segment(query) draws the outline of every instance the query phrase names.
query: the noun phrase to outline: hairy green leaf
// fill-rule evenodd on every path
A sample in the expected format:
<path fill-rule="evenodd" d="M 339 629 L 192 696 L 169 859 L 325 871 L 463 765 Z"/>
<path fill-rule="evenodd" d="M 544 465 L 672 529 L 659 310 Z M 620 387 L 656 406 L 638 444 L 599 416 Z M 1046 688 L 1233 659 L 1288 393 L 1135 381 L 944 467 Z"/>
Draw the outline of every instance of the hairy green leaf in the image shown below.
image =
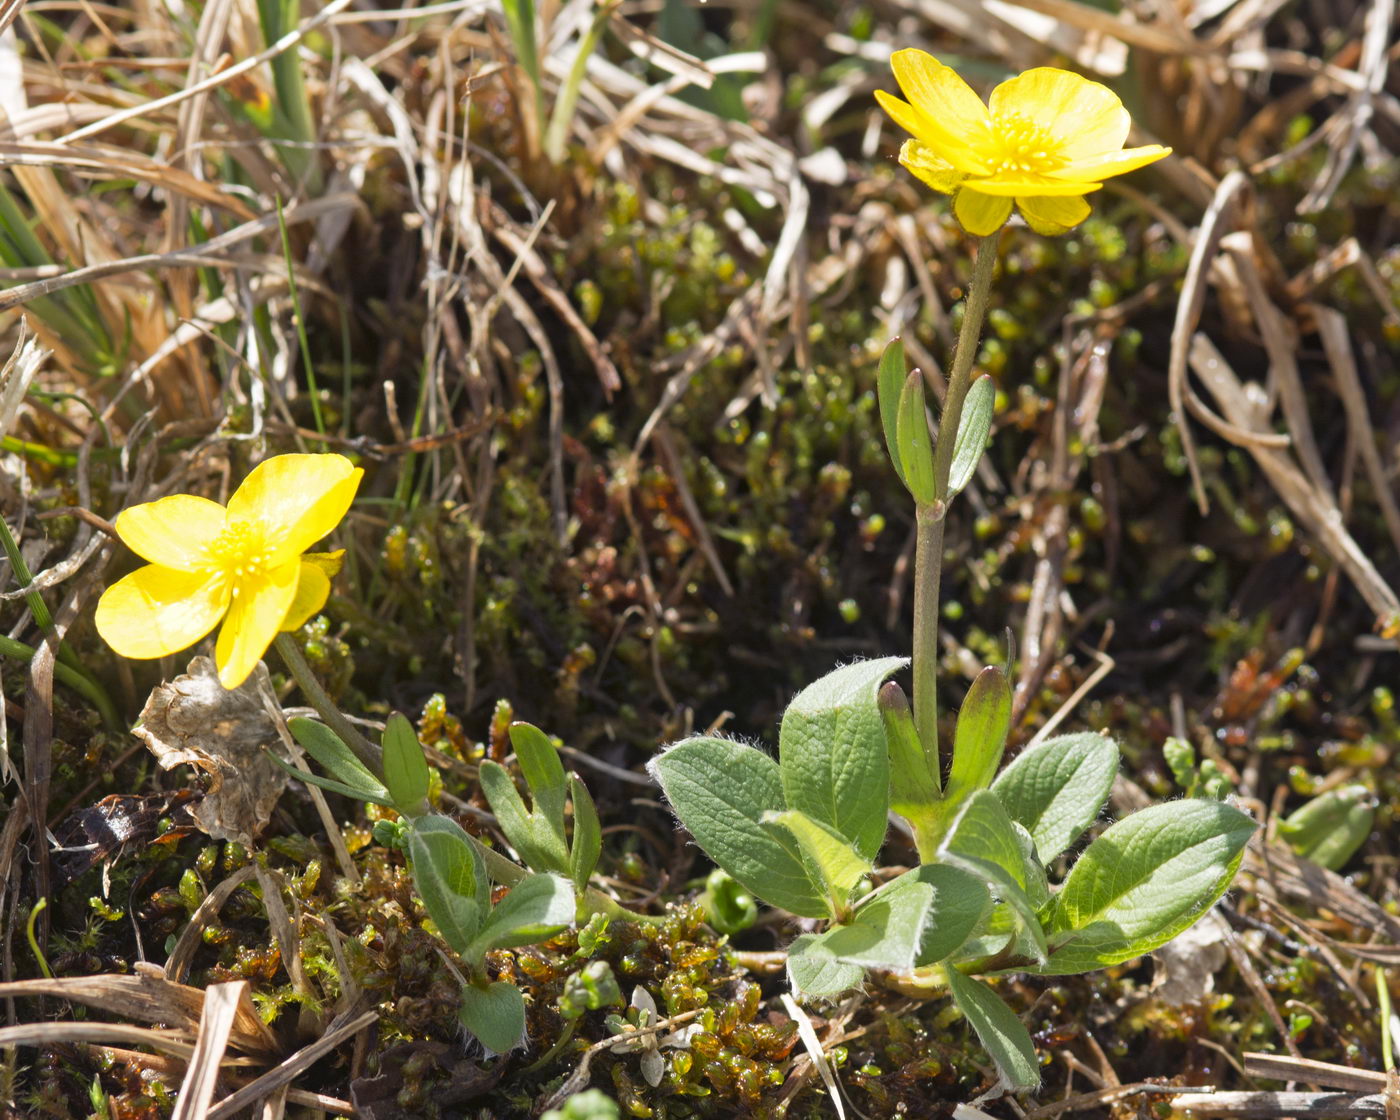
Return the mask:
<path fill-rule="evenodd" d="M 1222 802 L 1188 800 L 1149 806 L 1112 826 L 1090 845 L 1069 873 L 1050 909 L 1048 922 L 1054 949 L 1043 973 L 1068 974 L 1107 966 L 1150 952 L 1195 923 L 1224 892 L 1239 865 L 1246 843 L 1257 827 L 1249 817 Z"/>
<path fill-rule="evenodd" d="M 396 807 L 405 817 L 418 817 L 428 812 L 429 768 L 421 745 L 409 721 L 397 711 L 389 716 L 382 738 L 385 784 Z"/>
<path fill-rule="evenodd" d="M 464 956 L 480 927 L 483 911 L 489 907 L 489 885 L 483 861 L 465 831 L 449 818 L 435 814 L 417 818 L 408 832 L 408 848 L 415 887 L 430 917 L 448 944 Z"/>
<path fill-rule="evenodd" d="M 531 874 L 520 880 L 488 914 L 477 935 L 463 956 L 472 963 L 479 965 L 486 952 L 535 944 L 554 936 L 573 922 L 576 904 L 572 886 L 564 878 L 549 874 Z"/>
<path fill-rule="evenodd" d="M 801 934 L 789 944 L 787 954 L 787 970 L 790 983 L 800 996 L 832 997 L 859 986 L 864 978 L 864 969 L 859 965 L 840 961 L 817 934 Z"/>
<path fill-rule="evenodd" d="M 993 1057 L 1002 1080 L 1014 1090 L 1037 1087 L 1040 1080 L 1038 1062 L 1029 1032 L 1011 1008 L 985 983 L 949 968 L 947 972 L 949 987 L 955 1003 L 966 1017 L 984 1047 Z"/>
<path fill-rule="evenodd" d="M 812 877 L 822 885 L 832 904 L 833 912 L 839 914 L 846 908 L 848 898 L 861 879 L 871 870 L 872 862 L 858 855 L 847 840 L 837 834 L 829 827 L 797 810 L 765 813 L 761 823 L 770 830 L 785 830 L 795 839 Z"/>
<path fill-rule="evenodd" d="M 912 968 L 919 951 L 934 899 L 934 889 L 926 883 L 915 881 L 904 889 L 894 892 L 882 892 L 857 910 L 853 921 L 818 935 L 819 939 L 836 960 L 863 967 L 906 972 Z"/>
<path fill-rule="evenodd" d="M 897 683 L 890 681 L 882 685 L 877 695 L 884 726 L 890 764 L 890 808 L 910 820 L 926 820 L 940 800 L 938 760 L 930 756 L 919 739 L 908 700 Z"/>
<path fill-rule="evenodd" d="M 905 658 L 888 657 L 853 663 L 833 671 L 799 692 L 787 709 L 781 721 L 779 741 L 780 772 L 784 803 L 780 807 L 800 810 L 848 840 L 860 856 L 873 861 L 886 833 L 889 796 L 889 756 L 876 693 L 884 679 L 907 663 Z"/>
<path fill-rule="evenodd" d="M 567 776 L 557 750 L 542 731 L 529 723 L 515 722 L 509 727 L 509 734 L 521 772 L 531 793 L 535 808 L 556 830 L 562 843 L 564 829 L 564 810 L 567 793 Z"/>
<path fill-rule="evenodd" d="M 459 1018 L 462 1025 L 476 1037 L 487 1050 L 500 1054 L 507 1053 L 524 1040 L 526 1023 L 524 997 L 517 987 L 504 981 L 497 981 L 484 988 L 471 984 L 463 987 Z"/>
<path fill-rule="evenodd" d="M 1106 802 L 1118 769 L 1119 753 L 1114 741 L 1098 733 L 1082 733 L 1047 739 L 1020 754 L 996 779 L 991 787 L 1013 820 L 1025 827 L 1033 838 L 1041 860 L 1047 864 L 1073 843 L 1093 822 Z"/>
<path fill-rule="evenodd" d="M 948 802 L 955 803 L 991 784 L 1000 764 L 1011 723 L 1012 694 L 1005 676 L 1000 669 L 990 666 L 983 669 L 975 679 L 958 714 L 955 731 L 954 750 L 945 797 Z"/>
<path fill-rule="evenodd" d="M 764 814 L 786 809 L 779 767 L 771 758 L 754 748 L 718 738 L 696 737 L 674 745 L 648 765 L 680 819 L 706 854 L 757 897 L 795 914 L 810 917 L 829 917 L 828 901 L 806 871 L 795 840 L 774 835 L 760 823 Z"/>
<path fill-rule="evenodd" d="M 926 917 L 915 965 L 922 966 L 942 961 L 961 948 L 991 909 L 992 899 L 981 877 L 946 863 L 924 864 L 902 875 L 883 888 L 880 894 L 894 894 L 918 883 L 932 890 L 932 895 L 927 905 Z"/>

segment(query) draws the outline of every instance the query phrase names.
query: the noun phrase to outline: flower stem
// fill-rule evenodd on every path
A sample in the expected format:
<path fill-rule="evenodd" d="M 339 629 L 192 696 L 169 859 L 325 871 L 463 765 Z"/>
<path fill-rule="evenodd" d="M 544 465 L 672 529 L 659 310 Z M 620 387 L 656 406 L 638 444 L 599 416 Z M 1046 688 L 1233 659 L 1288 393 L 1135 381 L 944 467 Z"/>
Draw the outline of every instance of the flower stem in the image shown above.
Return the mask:
<path fill-rule="evenodd" d="M 372 744 L 361 732 L 352 725 L 327 694 L 290 634 L 285 632 L 278 634 L 274 643 L 286 667 L 301 688 L 304 698 L 318 713 L 327 725 L 371 772 L 382 775 L 382 758 L 380 749 Z"/>
<path fill-rule="evenodd" d="M 916 534 L 913 663 L 914 690 L 913 701 L 915 726 L 937 783 L 941 785 L 938 745 L 937 682 L 939 602 L 945 519 L 950 498 L 947 493 L 955 442 L 987 306 L 997 256 L 998 238 L 994 234 L 980 240 L 938 431 L 934 455 L 936 501 L 918 506 L 916 513 Z"/>

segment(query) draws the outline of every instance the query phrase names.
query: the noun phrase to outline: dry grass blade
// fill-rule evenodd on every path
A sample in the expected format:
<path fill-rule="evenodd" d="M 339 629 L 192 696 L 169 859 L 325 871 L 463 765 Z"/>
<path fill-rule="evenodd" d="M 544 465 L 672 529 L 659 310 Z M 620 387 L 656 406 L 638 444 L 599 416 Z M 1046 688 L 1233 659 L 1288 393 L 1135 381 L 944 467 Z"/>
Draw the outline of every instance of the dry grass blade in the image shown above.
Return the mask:
<path fill-rule="evenodd" d="M 1179 1094 L 1170 1101 L 1172 1108 L 1199 1117 L 1231 1117 L 1240 1120 L 1270 1120 L 1274 1118 L 1297 1117 L 1313 1120 L 1342 1120 L 1353 1117 L 1387 1116 L 1387 1097 L 1381 1094 L 1357 1095 L 1334 1093 L 1242 1091 L 1232 1092 Z"/>
<path fill-rule="evenodd" d="M 192 914 L 189 922 L 181 933 L 167 959 L 164 969 L 166 979 L 179 984 L 186 978 L 195 953 L 203 943 L 202 936 L 204 930 L 234 891 L 256 873 L 256 867 L 250 866 L 238 870 L 209 891 Z"/>
<path fill-rule="evenodd" d="M 1242 1055 L 1246 1071 L 1253 1076 L 1282 1080 L 1303 1081 L 1330 1088 L 1362 1093 L 1384 1092 L 1387 1084 L 1386 1074 L 1368 1070 L 1362 1070 L 1321 1061 L 1259 1052 L 1246 1052 Z"/>
<path fill-rule="evenodd" d="M 77 1002 L 115 1014 L 146 1022 L 175 1024 L 190 1037 L 196 1035 L 203 1012 L 204 993 L 199 989 L 145 974 L 130 975 L 104 974 L 87 977 L 21 980 L 0 984 L 0 999 L 27 996 L 52 996 Z M 229 1042 L 244 1052 L 259 1054 L 274 1053 L 279 1047 L 279 1043 L 257 1014 L 245 992 L 240 1003 Z"/>
<path fill-rule="evenodd" d="M 205 1000 L 195 1047 L 177 1101 L 172 1120 L 201 1120 L 206 1114 L 220 1075 L 220 1063 L 228 1046 L 230 1034 L 241 1003 L 248 998 L 248 985 L 245 980 L 231 983 L 213 985 L 205 991 Z"/>
<path fill-rule="evenodd" d="M 269 1096 L 288 1084 L 323 1056 L 378 1020 L 377 1012 L 369 1011 L 353 1017 L 348 1015 L 339 1017 L 328 1027 L 325 1035 L 316 1042 L 302 1049 L 270 1071 L 232 1094 L 207 1112 L 207 1120 L 228 1120 L 241 1110 Z"/>
<path fill-rule="evenodd" d="M 0 1047 L 27 1046 L 46 1048 L 69 1043 L 145 1045 L 186 1060 L 193 1055 L 195 1048 L 191 1041 L 191 1035 L 181 1031 L 151 1029 L 123 1023 L 87 1023 L 39 1022 L 0 1028 Z"/>

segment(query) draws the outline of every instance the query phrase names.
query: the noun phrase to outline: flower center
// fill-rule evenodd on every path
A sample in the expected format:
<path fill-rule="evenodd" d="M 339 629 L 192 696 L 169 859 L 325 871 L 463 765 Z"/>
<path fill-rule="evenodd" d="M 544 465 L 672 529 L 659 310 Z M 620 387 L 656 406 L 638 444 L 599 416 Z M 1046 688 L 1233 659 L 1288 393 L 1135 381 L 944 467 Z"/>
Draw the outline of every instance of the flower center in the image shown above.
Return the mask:
<path fill-rule="evenodd" d="M 1044 174 L 1065 167 L 1070 161 L 1058 152 L 1059 143 L 1049 130 L 1038 123 L 1014 112 L 996 114 L 992 119 L 990 152 L 993 172 Z"/>
<path fill-rule="evenodd" d="M 272 553 L 261 526 L 244 522 L 229 523 L 207 549 L 211 566 L 219 570 L 232 584 L 231 594 L 236 597 L 239 593 L 241 584 L 264 574 L 269 566 Z"/>

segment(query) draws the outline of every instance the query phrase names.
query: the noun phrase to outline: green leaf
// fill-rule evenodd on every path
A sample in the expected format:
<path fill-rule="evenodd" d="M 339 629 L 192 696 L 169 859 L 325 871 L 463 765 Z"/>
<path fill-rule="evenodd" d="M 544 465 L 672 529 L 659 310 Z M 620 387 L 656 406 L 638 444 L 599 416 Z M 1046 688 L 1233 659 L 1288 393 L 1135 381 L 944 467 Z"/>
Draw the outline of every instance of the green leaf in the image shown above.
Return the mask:
<path fill-rule="evenodd" d="M 799 995 L 809 997 L 833 997 L 860 985 L 864 977 L 864 969 L 859 965 L 840 961 L 817 934 L 801 934 L 788 945 L 787 970 L 789 981 Z"/>
<path fill-rule="evenodd" d="M 648 765 L 680 819 L 706 854 L 757 897 L 795 914 L 808 917 L 829 917 L 827 901 L 804 867 L 795 839 L 776 837 L 760 823 L 764 813 L 786 809 L 778 764 L 754 748 L 718 738 L 697 737 L 677 743 Z"/>
<path fill-rule="evenodd" d="M 823 885 L 832 904 L 833 913 L 839 914 L 846 909 L 850 894 L 872 866 L 871 861 L 862 858 L 852 848 L 849 842 L 825 825 L 796 810 L 765 813 L 761 822 L 771 830 L 784 829 L 796 840 L 814 879 Z"/>
<path fill-rule="evenodd" d="M 1278 833 L 1298 854 L 1330 870 L 1338 870 L 1345 864 L 1371 833 L 1375 816 L 1375 797 L 1364 785 L 1352 784 L 1325 792 L 1314 798 L 1278 824 Z"/>
<path fill-rule="evenodd" d="M 574 824 L 569 856 L 570 877 L 579 893 L 584 891 L 601 855 L 602 840 L 600 821 L 595 805 L 584 783 L 576 777 L 571 776 L 569 780 L 570 797 L 572 801 Z"/>
<path fill-rule="evenodd" d="M 520 880 L 491 910 L 477 935 L 463 955 L 471 963 L 479 965 L 485 954 L 494 949 L 506 949 L 535 944 L 553 937 L 574 922 L 576 902 L 572 886 L 561 877 L 549 874 L 531 874 Z"/>
<path fill-rule="evenodd" d="M 567 794 L 567 776 L 557 750 L 544 733 L 533 725 L 523 722 L 514 722 L 508 729 L 519 767 L 533 798 L 535 811 L 555 826 L 561 842 L 564 834 L 564 811 Z"/>
<path fill-rule="evenodd" d="M 886 347 L 881 357 L 878 369 L 877 393 L 883 431 L 888 453 L 897 475 L 902 482 L 906 481 L 899 453 L 897 426 L 900 398 L 906 376 L 906 364 L 903 345 L 899 338 L 894 338 Z"/>
<path fill-rule="evenodd" d="M 439 815 L 429 815 L 414 821 L 408 835 L 408 847 L 415 887 L 430 917 L 443 937 L 454 950 L 464 955 L 480 928 L 482 913 L 489 905 L 489 885 L 484 865 L 470 838 L 453 820 Z"/>
<path fill-rule="evenodd" d="M 528 811 L 509 773 L 499 764 L 491 760 L 483 760 L 479 766 L 479 779 L 482 790 L 508 841 L 527 865 L 534 870 L 565 873 L 571 869 L 566 841 L 540 813 Z"/>
<path fill-rule="evenodd" d="M 918 504 L 931 505 L 937 497 L 931 436 L 925 411 L 925 400 L 922 374 L 915 369 L 906 378 L 900 397 L 896 424 L 898 453 L 903 470 L 905 484 Z"/>
<path fill-rule="evenodd" d="M 396 806 L 404 816 L 420 816 L 428 812 L 429 768 L 422 748 L 410 722 L 401 713 L 393 712 L 387 721 L 382 740 L 385 785 Z"/>
<path fill-rule="evenodd" d="M 949 967 L 947 974 L 953 1000 L 973 1028 L 983 1046 L 993 1058 L 1003 1081 L 1015 1090 L 1032 1088 L 1040 1084 L 1039 1066 L 1029 1032 L 1011 1008 L 985 983 Z"/>
<path fill-rule="evenodd" d="M 944 960 L 960 949 L 991 910 L 992 900 L 982 879 L 966 870 L 946 864 L 926 864 L 901 876 L 889 889 L 895 890 L 904 879 L 911 877 L 934 890 L 915 965 L 925 965 Z"/>
<path fill-rule="evenodd" d="M 999 668 L 989 666 L 983 669 L 973 681 L 957 717 L 953 756 L 945 797 L 950 803 L 956 803 L 974 792 L 990 786 L 1000 764 L 1011 725 L 1012 693 L 1005 676 Z"/>
<path fill-rule="evenodd" d="M 905 658 L 888 657 L 853 663 L 833 671 L 799 692 L 782 717 L 779 739 L 780 775 L 785 804 L 777 807 L 801 810 L 848 840 L 859 855 L 873 861 L 885 837 L 889 796 L 889 756 L 876 693 L 884 679 L 907 663 Z"/>
<path fill-rule="evenodd" d="M 1104 967 L 1150 952 L 1193 924 L 1225 892 L 1240 862 L 1246 843 L 1257 827 L 1249 817 L 1222 802 L 1188 800 L 1149 806 L 1110 827 L 1090 845 L 1072 869 L 1050 907 L 1049 926 L 1054 947 L 1050 960 L 1040 971 L 1049 974 L 1068 974 Z"/>
<path fill-rule="evenodd" d="M 984 373 L 972 383 L 964 400 L 959 427 L 953 450 L 949 482 L 949 498 L 958 493 L 967 485 L 976 469 L 986 446 L 993 417 L 995 386 L 992 378 Z"/>
<path fill-rule="evenodd" d="M 898 892 L 882 892 L 857 910 L 853 921 L 819 934 L 818 938 L 836 960 L 865 968 L 876 968 L 902 972 L 912 969 L 921 944 L 934 899 L 934 889 L 926 883 L 916 881 Z"/>
<path fill-rule="evenodd" d="M 890 767 L 890 808 L 910 820 L 922 820 L 928 818 L 940 800 L 938 761 L 926 752 L 918 736 L 908 701 L 899 685 L 891 681 L 882 686 L 877 695 L 885 731 Z"/>
<path fill-rule="evenodd" d="M 994 781 L 991 788 L 1014 820 L 1029 830 L 1041 860 L 1047 864 L 1074 842 L 1094 821 L 1108 797 L 1119 766 L 1119 753 L 1116 744 L 1109 738 L 1094 732 L 1050 738 L 1021 753 Z"/>
<path fill-rule="evenodd" d="M 300 769 L 283 760 L 274 753 L 269 750 L 264 753 L 273 762 L 298 780 L 347 797 L 392 808 L 394 808 L 386 793 L 382 798 L 344 783 Z"/>
<path fill-rule="evenodd" d="M 463 987 L 459 1018 L 462 1025 L 476 1037 L 487 1050 L 500 1054 L 506 1053 L 520 1044 L 524 1038 L 526 1021 L 524 997 L 517 987 L 504 981 L 497 981 L 484 988 L 470 984 Z"/>
<path fill-rule="evenodd" d="M 997 797 L 990 790 L 978 790 L 970 796 L 946 842 L 946 849 L 956 854 L 985 860 L 1003 869 L 1020 888 L 1025 889 L 1029 880 L 1023 846 L 1019 840 L 1013 822 Z"/>
<path fill-rule="evenodd" d="M 302 717 L 296 717 L 288 721 L 288 727 L 298 744 L 340 783 L 356 791 L 355 796 L 387 806 L 392 804 L 387 788 L 353 753 L 347 745 L 328 727 L 314 720 Z"/>

